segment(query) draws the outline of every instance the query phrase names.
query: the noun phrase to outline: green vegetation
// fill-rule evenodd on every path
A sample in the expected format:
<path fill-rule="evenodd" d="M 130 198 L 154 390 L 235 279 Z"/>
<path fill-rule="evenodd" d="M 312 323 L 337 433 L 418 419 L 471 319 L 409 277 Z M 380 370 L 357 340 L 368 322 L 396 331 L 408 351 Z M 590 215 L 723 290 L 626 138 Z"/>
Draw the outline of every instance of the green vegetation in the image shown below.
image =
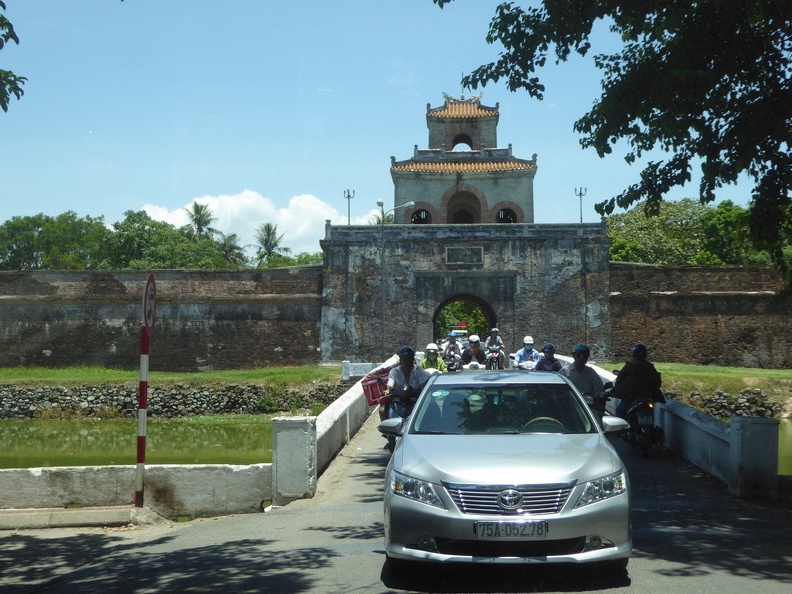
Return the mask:
<path fill-rule="evenodd" d="M 642 167 L 634 183 L 594 206 L 602 216 L 644 201 L 648 213 L 656 215 L 663 200 L 672 189 L 692 181 L 693 168 L 699 168 L 698 202 L 713 203 L 720 189 L 746 176 L 752 183 L 749 233 L 755 248 L 766 250 L 792 287 L 792 271 L 784 263 L 783 248 L 789 245 L 792 175 L 789 128 L 792 102 L 778 99 L 789 95 L 789 73 L 792 57 L 788 47 L 792 26 L 789 16 L 789 0 L 694 2 L 669 3 L 662 0 L 595 2 L 553 2 L 546 0 L 535 3 L 502 3 L 495 10 L 485 40 L 499 45 L 498 58 L 475 69 L 461 80 L 464 87 L 473 89 L 503 80 L 510 91 L 524 91 L 542 101 L 546 89 L 539 76 L 542 70 L 573 59 L 590 58 L 601 72 L 601 95 L 592 99 L 590 112 L 581 115 L 574 125 L 582 147 L 594 149 L 600 157 L 612 156 L 615 149 L 626 148 L 625 162 Z M 603 22 L 612 35 L 600 35 Z M 441 7 L 453 0 L 432 0 Z"/>
<path fill-rule="evenodd" d="M 193 386 L 234 383 L 256 382 L 278 386 L 288 386 L 296 387 L 313 383 L 335 383 L 339 381 L 341 373 L 340 365 L 307 365 L 290 367 L 273 367 L 245 370 L 233 370 L 189 373 L 149 371 L 148 385 L 183 384 Z M 83 367 L 56 368 L 28 367 L 0 368 L 0 384 L 13 384 L 23 386 L 34 384 L 61 385 L 90 385 L 112 383 L 139 382 L 139 374 L 138 370 L 121 370 L 87 366 Z"/>
<path fill-rule="evenodd" d="M 16 216 L 0 225 L 0 270 L 97 270 L 220 269 L 273 268 L 322 263 L 323 253 L 301 253 L 291 257 L 289 249 L 280 245 L 285 234 L 277 234 L 277 225 L 262 223 L 257 232 L 257 254 L 252 262 L 247 256 L 236 233 L 223 234 L 210 226 L 216 218 L 206 204 L 193 203 L 192 208 L 187 210 L 191 224 L 178 228 L 168 223 L 152 219 L 145 211 L 125 211 L 124 220 L 106 225 L 103 217 L 79 217 L 71 210 L 55 217 L 42 214 L 30 216 Z"/>
<path fill-rule="evenodd" d="M 625 213 L 612 215 L 607 219 L 608 235 L 613 241 L 610 251 L 611 261 L 635 262 L 659 265 L 683 266 L 688 265 L 704 266 L 719 265 L 772 265 L 770 253 L 753 247 L 750 237 L 749 210 L 725 200 L 716 207 L 706 206 L 688 198 L 675 202 L 663 201 L 654 216 L 646 216 L 647 203 L 641 202 Z M 785 256 L 792 266 L 792 247 L 787 239 L 784 249 Z"/>
<path fill-rule="evenodd" d="M 761 389 L 766 396 L 783 404 L 792 397 L 792 370 L 764 369 L 736 367 L 704 366 L 670 363 L 657 363 L 656 367 L 662 374 L 664 391 L 679 394 L 683 400 L 693 392 L 698 392 L 704 395 L 713 394 L 719 389 L 731 394 L 737 394 L 743 389 Z"/>
<path fill-rule="evenodd" d="M 75 418 L 58 420 L 30 419 L 0 420 L 0 468 L 20 468 L 83 465 L 131 465 L 137 461 L 137 419 L 83 419 Z M 146 464 L 243 464 L 266 463 L 272 462 L 270 417 L 265 415 L 215 415 L 173 419 L 147 419 Z"/>

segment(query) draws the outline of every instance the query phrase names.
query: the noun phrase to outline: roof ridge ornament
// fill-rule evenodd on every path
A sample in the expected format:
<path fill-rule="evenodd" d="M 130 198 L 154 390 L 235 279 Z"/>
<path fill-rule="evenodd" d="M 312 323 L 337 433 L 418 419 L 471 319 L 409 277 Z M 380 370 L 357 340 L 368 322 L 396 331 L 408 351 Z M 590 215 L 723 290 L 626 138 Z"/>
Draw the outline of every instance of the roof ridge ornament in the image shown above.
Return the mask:
<path fill-rule="evenodd" d="M 464 93 L 459 99 L 447 93 L 443 92 L 443 96 L 446 103 L 462 103 L 460 102 L 469 103 L 480 103 L 483 93 L 483 91 L 465 100 Z"/>

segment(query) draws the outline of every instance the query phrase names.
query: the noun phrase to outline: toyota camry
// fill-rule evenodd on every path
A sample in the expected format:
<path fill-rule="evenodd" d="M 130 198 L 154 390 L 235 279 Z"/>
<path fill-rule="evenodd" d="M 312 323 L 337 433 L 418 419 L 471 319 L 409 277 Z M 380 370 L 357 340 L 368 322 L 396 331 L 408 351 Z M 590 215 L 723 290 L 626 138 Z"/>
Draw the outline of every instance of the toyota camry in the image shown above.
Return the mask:
<path fill-rule="evenodd" d="M 391 419 L 379 424 L 380 431 L 399 439 L 385 473 L 384 518 L 386 554 L 392 562 L 406 561 L 516 563 L 598 563 L 614 568 L 626 568 L 632 550 L 629 481 L 625 467 L 605 434 L 625 431 L 626 421 L 605 415 L 600 426 L 581 395 L 567 379 L 555 373 L 515 371 L 474 371 L 435 375 L 427 383 L 409 420 Z"/>

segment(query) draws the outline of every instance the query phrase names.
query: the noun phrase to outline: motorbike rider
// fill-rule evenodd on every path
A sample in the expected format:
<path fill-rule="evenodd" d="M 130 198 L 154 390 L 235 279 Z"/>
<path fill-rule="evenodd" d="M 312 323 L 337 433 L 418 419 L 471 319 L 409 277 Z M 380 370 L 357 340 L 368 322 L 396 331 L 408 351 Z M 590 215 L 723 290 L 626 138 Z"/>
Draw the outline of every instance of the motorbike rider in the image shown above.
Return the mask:
<path fill-rule="evenodd" d="M 486 356 L 484 352 L 480 347 L 480 339 L 478 335 L 470 335 L 468 342 L 468 347 L 462 354 L 462 360 L 463 364 L 470 364 L 471 361 L 475 361 L 482 366 L 486 360 Z"/>
<path fill-rule="evenodd" d="M 408 346 L 403 346 L 398 349 L 399 365 L 390 370 L 387 381 L 387 387 L 384 392 L 386 400 L 379 408 L 380 419 L 384 420 L 392 416 L 391 411 L 394 405 L 392 401 L 397 398 L 406 403 L 413 403 L 432 374 L 415 364 L 415 350 Z"/>
<path fill-rule="evenodd" d="M 485 343 L 486 350 L 489 351 L 497 347 L 498 351 L 497 357 L 498 359 L 498 369 L 504 369 L 504 344 L 503 340 L 499 335 L 499 330 L 496 326 L 490 329 L 490 334 Z"/>
<path fill-rule="evenodd" d="M 531 361 L 535 363 L 539 361 L 540 355 L 538 351 L 534 349 L 534 339 L 530 336 L 525 336 L 523 340 L 523 347 L 515 353 L 516 357 L 516 362 L 517 364 Z"/>
<path fill-rule="evenodd" d="M 425 356 L 419 364 L 421 368 L 426 369 L 432 368 L 442 372 L 447 372 L 446 363 L 442 359 L 438 357 L 439 349 L 438 345 L 435 343 L 428 343 L 425 349 Z"/>
<path fill-rule="evenodd" d="M 572 383 L 585 398 L 591 408 L 601 423 L 605 410 L 606 400 L 604 382 L 593 368 L 587 365 L 590 354 L 589 346 L 580 342 L 574 346 L 572 351 L 573 363 L 561 369 L 560 374 L 568 378 Z"/>
<path fill-rule="evenodd" d="M 447 336 L 447 340 L 444 345 L 443 352 L 443 356 L 444 358 L 450 355 L 462 355 L 462 349 L 460 343 L 456 341 L 456 335 L 451 331 Z"/>
<path fill-rule="evenodd" d="M 534 369 L 538 371 L 544 371 L 559 372 L 562 367 L 561 362 L 554 357 L 555 353 L 555 346 L 551 343 L 545 343 L 542 348 L 543 356 L 537 361 Z"/>
<path fill-rule="evenodd" d="M 660 374 L 651 362 L 647 361 L 648 349 L 644 343 L 637 343 L 631 348 L 632 356 L 618 373 L 610 396 L 621 399 L 616 408 L 616 415 L 625 418 L 630 405 L 636 398 L 645 397 L 651 398 L 656 402 L 665 403 L 665 398 L 661 389 L 662 380 Z"/>

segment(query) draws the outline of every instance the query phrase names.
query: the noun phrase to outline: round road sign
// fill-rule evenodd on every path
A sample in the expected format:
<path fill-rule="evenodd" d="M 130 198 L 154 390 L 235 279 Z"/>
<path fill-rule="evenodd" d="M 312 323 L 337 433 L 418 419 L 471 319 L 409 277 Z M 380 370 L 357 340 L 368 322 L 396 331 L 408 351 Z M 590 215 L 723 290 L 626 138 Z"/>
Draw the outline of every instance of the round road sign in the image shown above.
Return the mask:
<path fill-rule="evenodd" d="M 149 335 L 153 332 L 156 318 L 156 289 L 155 280 L 153 274 L 150 274 L 146 283 L 143 295 L 143 323 L 146 330 Z"/>

